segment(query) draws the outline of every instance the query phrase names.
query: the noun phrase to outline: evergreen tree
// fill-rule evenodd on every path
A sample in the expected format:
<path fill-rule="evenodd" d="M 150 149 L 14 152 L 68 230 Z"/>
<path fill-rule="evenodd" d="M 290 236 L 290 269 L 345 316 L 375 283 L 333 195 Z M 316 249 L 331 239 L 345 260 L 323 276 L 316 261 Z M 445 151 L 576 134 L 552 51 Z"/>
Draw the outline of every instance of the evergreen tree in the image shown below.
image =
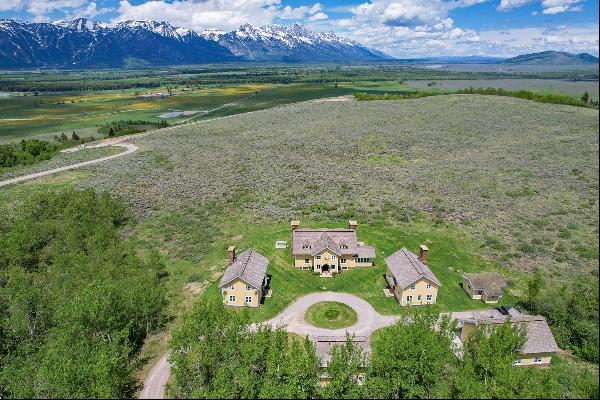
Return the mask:
<path fill-rule="evenodd" d="M 586 92 L 582 95 L 581 99 L 581 103 L 582 102 L 586 104 L 588 104 L 590 99 L 590 97 L 587 91 L 584 91 Z"/>

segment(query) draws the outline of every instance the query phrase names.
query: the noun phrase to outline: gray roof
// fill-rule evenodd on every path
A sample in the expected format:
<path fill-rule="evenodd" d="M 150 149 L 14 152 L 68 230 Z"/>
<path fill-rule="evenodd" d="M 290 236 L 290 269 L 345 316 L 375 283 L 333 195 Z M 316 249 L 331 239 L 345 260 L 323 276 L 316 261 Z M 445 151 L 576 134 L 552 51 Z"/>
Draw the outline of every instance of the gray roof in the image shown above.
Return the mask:
<path fill-rule="evenodd" d="M 313 256 L 321 252 L 327 248 L 338 255 L 350 255 L 365 258 L 375 258 L 375 248 L 371 246 L 367 246 L 359 245 L 355 231 L 351 229 L 342 229 L 338 228 L 328 229 L 312 229 L 305 228 L 294 230 L 292 239 L 293 255 L 309 255 Z"/>
<path fill-rule="evenodd" d="M 470 283 L 472 287 L 476 290 L 482 290 L 489 296 L 502 296 L 504 288 L 507 286 L 507 283 L 501 275 L 495 272 L 484 272 L 482 273 L 473 273 L 465 274 L 464 276 Z"/>
<path fill-rule="evenodd" d="M 321 365 L 326 367 L 331 359 L 331 353 L 332 347 L 343 345 L 347 342 L 347 336 L 318 336 L 314 338 L 316 354 L 321 360 Z M 353 336 L 352 339 L 354 345 L 361 349 L 366 356 L 370 353 L 370 344 L 367 336 Z"/>
<path fill-rule="evenodd" d="M 550 353 L 560 350 L 544 317 L 532 315 L 509 316 L 503 315 L 494 309 L 489 311 L 473 312 L 469 315 L 465 315 L 458 319 L 464 322 L 489 325 L 496 324 L 502 324 L 508 320 L 514 325 L 520 325 L 524 326 L 526 333 L 526 341 L 522 350 L 523 354 Z"/>
<path fill-rule="evenodd" d="M 403 288 L 403 289 L 413 284 L 422 278 L 425 278 L 439 286 L 441 286 L 440 282 L 427 265 L 420 261 L 416 255 L 405 248 L 403 248 L 385 259 L 388 268 L 394 277 L 398 285 Z"/>
<path fill-rule="evenodd" d="M 239 255 L 233 263 L 226 270 L 220 282 L 220 287 L 223 287 L 234 280 L 239 278 L 256 289 L 261 288 L 264 280 L 269 262 L 268 259 L 259 253 L 252 249 L 247 249 Z"/>

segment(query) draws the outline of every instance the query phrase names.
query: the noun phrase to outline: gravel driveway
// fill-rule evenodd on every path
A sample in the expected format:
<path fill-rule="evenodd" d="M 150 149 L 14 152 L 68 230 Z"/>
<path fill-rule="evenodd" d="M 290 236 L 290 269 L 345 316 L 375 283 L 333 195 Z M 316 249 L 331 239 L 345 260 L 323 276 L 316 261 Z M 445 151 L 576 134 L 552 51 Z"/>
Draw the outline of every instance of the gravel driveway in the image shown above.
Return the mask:
<path fill-rule="evenodd" d="M 375 331 L 381 328 L 392 325 L 397 321 L 398 317 L 394 316 L 384 316 L 375 311 L 371 305 L 366 301 L 356 296 L 347 293 L 327 292 L 319 292 L 310 294 L 297 299 L 287 307 L 284 311 L 274 318 L 264 322 L 274 327 L 280 326 L 285 327 L 286 331 L 295 333 L 302 336 L 308 336 L 312 338 L 319 336 L 343 336 L 347 333 L 353 334 L 357 336 L 369 336 Z M 356 324 L 347 328 L 337 329 L 329 329 L 319 328 L 309 324 L 304 319 L 304 314 L 309 307 L 317 302 L 332 301 L 343 303 L 353 308 L 356 312 L 358 318 Z"/>

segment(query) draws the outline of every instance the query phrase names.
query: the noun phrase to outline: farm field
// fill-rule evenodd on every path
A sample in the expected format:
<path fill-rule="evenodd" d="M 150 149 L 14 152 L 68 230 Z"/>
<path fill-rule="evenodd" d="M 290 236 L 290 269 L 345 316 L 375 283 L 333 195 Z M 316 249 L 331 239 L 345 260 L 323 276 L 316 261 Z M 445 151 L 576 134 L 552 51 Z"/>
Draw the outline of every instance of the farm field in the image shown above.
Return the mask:
<path fill-rule="evenodd" d="M 580 81 L 549 79 L 480 79 L 472 80 L 469 79 L 465 80 L 409 80 L 404 82 L 408 88 L 423 90 L 454 90 L 472 87 L 477 88 L 481 87 L 484 88 L 490 87 L 508 90 L 529 90 L 537 93 L 550 94 L 567 94 L 579 99 L 586 90 L 593 99 L 598 99 L 599 91 L 598 81 Z M 432 82 L 436 83 L 432 86 L 428 85 Z"/>
<path fill-rule="evenodd" d="M 362 91 L 378 93 L 415 90 L 394 81 L 382 81 L 378 82 L 346 82 L 322 84 L 308 83 L 275 86 L 271 84 L 266 84 L 208 87 L 199 89 L 188 88 L 184 91 L 174 88 L 170 97 L 140 97 L 146 93 L 167 92 L 167 88 L 162 88 L 93 92 L 86 94 L 54 94 L 34 96 L 30 94 L 25 96 L 19 95 L 4 96 L 0 98 L 0 143 L 15 141 L 23 137 L 50 137 L 63 131 L 69 132 L 76 129 L 81 136 L 97 135 L 97 127 L 113 121 L 128 120 L 161 121 L 160 116 L 171 114 L 175 111 L 189 111 L 198 113 L 166 119 L 169 123 L 176 124 L 184 120 L 203 120 L 274 107 L 301 101 L 352 94 L 357 91 Z M 222 106 L 245 98 L 258 92 L 258 94 L 232 105 L 217 109 Z M 218 109 L 207 114 L 206 111 Z"/>
<path fill-rule="evenodd" d="M 173 110 L 206 111 L 247 96 L 270 87 L 272 85 L 247 85 L 231 87 L 197 89 L 165 97 L 142 97 L 137 94 L 167 92 L 166 88 L 154 88 L 150 90 L 131 90 L 95 92 L 80 95 L 75 93 L 33 96 L 34 95 L 0 97 L 0 140 L 6 141 L 39 134 L 57 133 L 84 128 L 96 128 L 111 121 L 126 120 L 137 120 L 160 121 L 159 115 Z"/>

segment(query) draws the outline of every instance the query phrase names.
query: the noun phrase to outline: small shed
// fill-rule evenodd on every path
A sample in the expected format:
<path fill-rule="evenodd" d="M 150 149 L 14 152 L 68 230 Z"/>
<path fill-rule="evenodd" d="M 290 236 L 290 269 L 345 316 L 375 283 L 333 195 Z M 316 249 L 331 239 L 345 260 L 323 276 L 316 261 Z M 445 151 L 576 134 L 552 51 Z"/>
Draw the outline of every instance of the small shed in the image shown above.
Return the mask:
<path fill-rule="evenodd" d="M 463 288 L 469 295 L 472 299 L 481 300 L 486 303 L 497 303 L 502 296 L 507 283 L 501 275 L 495 272 L 484 272 L 482 273 L 471 273 L 463 275 Z"/>

